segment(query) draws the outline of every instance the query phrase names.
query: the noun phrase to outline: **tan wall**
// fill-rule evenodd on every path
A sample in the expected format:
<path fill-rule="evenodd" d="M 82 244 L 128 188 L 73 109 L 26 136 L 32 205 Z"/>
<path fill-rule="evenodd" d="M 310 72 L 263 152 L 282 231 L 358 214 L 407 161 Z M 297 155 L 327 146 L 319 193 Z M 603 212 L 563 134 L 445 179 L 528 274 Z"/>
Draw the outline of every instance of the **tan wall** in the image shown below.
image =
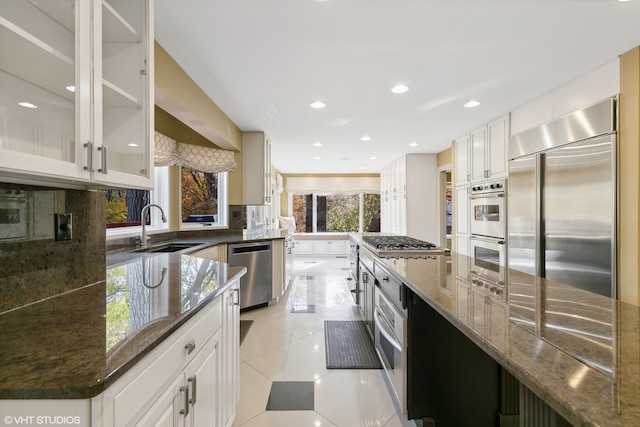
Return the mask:
<path fill-rule="evenodd" d="M 154 50 L 155 60 L 155 79 L 156 105 L 182 121 L 222 149 L 237 151 L 241 151 L 241 131 L 226 115 L 201 89 L 156 41 Z"/>
<path fill-rule="evenodd" d="M 619 137 L 619 174 L 620 180 L 619 191 L 618 256 L 618 278 L 619 300 L 640 306 L 639 272 L 640 256 L 639 222 L 640 196 L 639 191 L 640 174 L 639 170 L 640 158 L 640 46 L 620 56 L 620 60 Z"/>
<path fill-rule="evenodd" d="M 437 167 L 439 168 L 447 165 L 451 165 L 452 168 L 453 166 L 453 151 L 451 147 L 437 153 Z"/>
<path fill-rule="evenodd" d="M 181 142 L 204 146 L 213 146 L 217 148 L 234 151 L 237 168 L 234 172 L 229 172 L 229 205 L 242 205 L 242 158 L 240 154 L 242 147 L 242 135 L 240 130 L 225 114 L 196 84 L 156 41 L 155 46 L 155 80 L 156 90 L 155 129 L 164 134 Z"/>

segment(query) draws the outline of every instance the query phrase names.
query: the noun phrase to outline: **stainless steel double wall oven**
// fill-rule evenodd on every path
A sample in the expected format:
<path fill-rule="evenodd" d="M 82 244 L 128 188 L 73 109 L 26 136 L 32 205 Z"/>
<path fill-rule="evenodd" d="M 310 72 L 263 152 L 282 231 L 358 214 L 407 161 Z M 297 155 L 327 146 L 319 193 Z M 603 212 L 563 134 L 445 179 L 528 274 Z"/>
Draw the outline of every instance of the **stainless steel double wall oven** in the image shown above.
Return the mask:
<path fill-rule="evenodd" d="M 500 296 L 504 295 L 504 289 L 507 261 L 507 247 L 506 242 L 507 228 L 506 195 L 507 179 L 472 185 L 470 199 L 471 223 L 470 252 L 471 258 L 470 279 L 473 284 L 483 287 Z"/>

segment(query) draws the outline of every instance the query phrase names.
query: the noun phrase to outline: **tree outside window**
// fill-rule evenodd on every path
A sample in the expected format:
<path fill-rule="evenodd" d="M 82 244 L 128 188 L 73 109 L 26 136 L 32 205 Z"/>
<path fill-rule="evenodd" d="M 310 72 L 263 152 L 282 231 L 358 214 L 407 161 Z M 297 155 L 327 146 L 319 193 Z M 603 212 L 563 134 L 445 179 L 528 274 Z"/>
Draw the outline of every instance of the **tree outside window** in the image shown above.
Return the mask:
<path fill-rule="evenodd" d="M 182 166 L 181 171 L 181 189 L 182 199 L 181 220 L 188 223 L 197 222 L 207 222 L 205 223 L 217 222 L 219 206 L 218 199 L 218 174 L 214 173 L 204 172 L 188 168 Z"/>
<path fill-rule="evenodd" d="M 373 218 L 380 218 L 380 196 L 376 194 L 356 194 L 352 195 L 340 194 L 325 196 L 316 196 L 315 206 L 316 214 L 316 232 L 359 232 L 360 214 L 363 218 L 363 227 L 366 232 Z M 293 195 L 293 215 L 296 220 L 296 232 L 313 232 L 313 195 Z M 360 212 L 360 196 L 363 196 L 363 211 Z"/>

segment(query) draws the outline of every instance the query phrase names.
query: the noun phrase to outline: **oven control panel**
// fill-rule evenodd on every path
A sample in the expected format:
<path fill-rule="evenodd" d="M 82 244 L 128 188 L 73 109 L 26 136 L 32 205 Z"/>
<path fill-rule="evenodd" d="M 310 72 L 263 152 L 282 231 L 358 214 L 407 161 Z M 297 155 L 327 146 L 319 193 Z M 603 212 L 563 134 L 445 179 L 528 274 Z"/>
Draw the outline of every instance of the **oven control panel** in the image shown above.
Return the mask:
<path fill-rule="evenodd" d="M 498 193 L 504 193 L 506 190 L 506 179 L 504 180 L 500 180 L 479 184 L 473 185 L 471 188 L 471 195 L 477 194 Z"/>

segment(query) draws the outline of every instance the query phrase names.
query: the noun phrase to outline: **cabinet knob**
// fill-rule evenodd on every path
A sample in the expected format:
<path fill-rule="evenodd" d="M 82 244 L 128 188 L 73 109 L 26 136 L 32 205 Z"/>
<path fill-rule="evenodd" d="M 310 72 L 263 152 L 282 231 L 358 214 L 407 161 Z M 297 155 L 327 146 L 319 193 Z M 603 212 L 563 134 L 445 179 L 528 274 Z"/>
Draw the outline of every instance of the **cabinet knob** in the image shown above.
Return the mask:
<path fill-rule="evenodd" d="M 187 349 L 187 354 L 191 354 L 196 347 L 196 344 L 194 339 L 190 340 L 185 346 L 186 351 Z"/>

